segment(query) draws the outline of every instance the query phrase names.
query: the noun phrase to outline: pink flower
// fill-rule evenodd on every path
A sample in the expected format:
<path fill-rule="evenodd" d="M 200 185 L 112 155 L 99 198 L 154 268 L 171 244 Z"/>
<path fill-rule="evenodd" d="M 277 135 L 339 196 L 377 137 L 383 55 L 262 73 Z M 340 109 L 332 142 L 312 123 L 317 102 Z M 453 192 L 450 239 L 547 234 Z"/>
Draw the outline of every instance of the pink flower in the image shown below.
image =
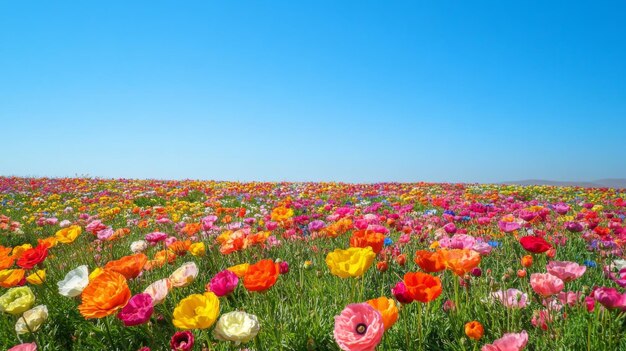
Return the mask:
<path fill-rule="evenodd" d="M 125 326 L 133 326 L 145 323 L 149 320 L 153 312 L 153 304 L 151 296 L 145 293 L 134 295 L 120 311 L 117 316 L 122 321 Z"/>
<path fill-rule="evenodd" d="M 284 261 L 281 261 L 279 264 L 279 270 L 280 274 L 285 274 L 289 272 L 289 266 L 288 262 Z"/>
<path fill-rule="evenodd" d="M 339 315 L 335 317 L 334 336 L 335 340 L 341 349 L 345 351 L 374 351 L 380 342 L 384 332 L 384 326 L 381 315 L 379 312 L 367 303 L 360 303 L 358 304 L 349 304 Z"/>
<path fill-rule="evenodd" d="M 180 331 L 175 333 L 172 337 L 170 342 L 170 346 L 173 351 L 189 351 L 193 349 L 194 341 L 194 337 L 191 331 Z"/>
<path fill-rule="evenodd" d="M 152 244 L 155 244 L 166 239 L 169 236 L 165 233 L 159 232 L 153 232 L 145 235 L 145 240 Z"/>
<path fill-rule="evenodd" d="M 528 341 L 528 333 L 524 330 L 520 333 L 508 333 L 504 334 L 501 338 L 496 340 L 491 344 L 484 345 L 481 350 L 484 351 L 520 351 L 524 349 Z"/>
<path fill-rule="evenodd" d="M 548 324 L 550 324 L 553 320 L 553 318 L 548 310 L 538 310 L 533 313 L 533 316 L 531 320 L 531 324 L 535 327 L 538 327 L 545 331 L 546 330 L 548 329 Z"/>
<path fill-rule="evenodd" d="M 212 292 L 219 297 L 227 295 L 234 291 L 238 284 L 239 280 L 236 274 L 229 270 L 223 270 L 215 275 L 207 286 L 207 290 Z"/>
<path fill-rule="evenodd" d="M 518 222 L 510 221 L 499 221 L 498 223 L 498 227 L 504 232 L 512 232 L 521 228 L 521 226 Z"/>
<path fill-rule="evenodd" d="M 35 351 L 37 350 L 37 346 L 36 343 L 32 342 L 34 343 L 24 343 L 17 345 L 16 345 L 6 351 Z"/>
<path fill-rule="evenodd" d="M 600 287 L 594 290 L 593 295 L 594 299 L 605 307 L 609 309 L 619 309 L 626 312 L 626 294 L 619 293 L 615 288 Z"/>
<path fill-rule="evenodd" d="M 308 229 L 313 232 L 318 231 L 324 228 L 325 226 L 325 222 L 321 220 L 314 220 L 308 224 Z"/>
<path fill-rule="evenodd" d="M 164 278 L 154 282 L 147 287 L 143 292 L 151 296 L 153 306 L 159 304 L 163 302 L 167 296 L 171 287 L 171 283 L 168 278 Z"/>
<path fill-rule="evenodd" d="M 100 231 L 107 228 L 100 220 L 95 220 L 91 222 L 85 227 L 86 231 L 88 231 L 95 235 L 96 234 Z"/>
<path fill-rule="evenodd" d="M 580 278 L 584 274 L 586 270 L 586 266 L 582 265 L 578 265 L 577 263 L 566 261 L 550 261 L 547 265 L 547 271 L 554 276 L 558 277 L 566 283 L 573 280 Z"/>
<path fill-rule="evenodd" d="M 405 304 L 413 302 L 413 300 L 410 296 L 406 287 L 403 281 L 400 281 L 391 289 L 392 293 L 399 302 Z"/>
<path fill-rule="evenodd" d="M 557 203 L 554 207 L 555 211 L 559 214 L 563 215 L 567 213 L 570 209 L 570 206 L 564 203 Z"/>
<path fill-rule="evenodd" d="M 492 250 L 492 246 L 485 242 L 478 242 L 472 246 L 471 249 L 477 252 L 482 256 L 490 254 L 490 253 Z"/>
<path fill-rule="evenodd" d="M 564 286 L 564 282 L 559 278 L 551 274 L 547 273 L 533 273 L 530 278 L 530 283 L 534 291 L 538 294 L 544 297 L 548 297 L 552 295 L 556 294 L 563 290 Z"/>
<path fill-rule="evenodd" d="M 454 234 L 457 230 L 457 228 L 455 224 L 453 223 L 447 223 L 447 224 L 443 226 L 443 228 L 446 232 L 446 233 L 450 234 Z"/>
<path fill-rule="evenodd" d="M 490 295 L 508 308 L 525 308 L 528 304 L 528 295 L 517 289 L 511 288 L 505 291 L 501 290 L 493 293 Z"/>
<path fill-rule="evenodd" d="M 564 305 L 568 305 L 572 307 L 576 305 L 579 301 L 581 296 L 581 293 L 573 292 L 560 292 L 557 296 L 558 300 Z"/>
<path fill-rule="evenodd" d="M 111 227 L 107 227 L 107 228 L 100 230 L 97 233 L 97 237 L 98 239 L 103 241 L 106 240 L 111 237 L 114 233 L 113 229 Z"/>

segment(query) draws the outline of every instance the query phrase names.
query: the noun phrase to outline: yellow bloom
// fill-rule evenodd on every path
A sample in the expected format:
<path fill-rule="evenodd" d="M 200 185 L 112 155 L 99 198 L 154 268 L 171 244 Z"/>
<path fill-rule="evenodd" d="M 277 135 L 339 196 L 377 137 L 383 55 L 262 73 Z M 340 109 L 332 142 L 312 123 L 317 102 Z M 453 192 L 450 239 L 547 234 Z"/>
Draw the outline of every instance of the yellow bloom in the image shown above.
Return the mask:
<path fill-rule="evenodd" d="M 24 252 L 32 248 L 32 245 L 28 244 L 22 244 L 24 245 L 17 246 L 13 248 L 12 255 L 15 259 L 19 259 Z"/>
<path fill-rule="evenodd" d="M 29 309 L 33 305 L 35 301 L 35 297 L 30 288 L 25 286 L 21 286 L 23 287 L 18 287 L 9 289 L 4 295 L 0 296 L 0 312 L 6 312 L 13 315 L 17 315 Z"/>
<path fill-rule="evenodd" d="M 90 282 L 91 281 L 92 281 L 100 275 L 105 271 L 102 268 L 98 267 L 97 267 L 90 273 L 88 277 Z"/>
<path fill-rule="evenodd" d="M 26 280 L 31 284 L 36 285 L 42 285 L 46 278 L 46 271 L 44 270 L 37 270 L 36 273 L 33 273 L 28 276 L 27 276 Z"/>
<path fill-rule="evenodd" d="M 41 325 L 48 319 L 48 313 L 47 306 L 43 305 L 39 305 L 25 312 L 17 321 L 15 327 L 17 334 L 26 334 L 30 332 L 34 332 L 38 330 Z"/>
<path fill-rule="evenodd" d="M 5 269 L 0 271 L 0 287 L 6 288 L 10 288 L 15 286 L 23 279 L 25 272 L 23 269 Z"/>
<path fill-rule="evenodd" d="M 250 265 L 248 264 L 250 263 L 245 263 L 237 265 L 227 268 L 227 270 L 231 271 L 236 274 L 239 278 L 242 278 L 247 272 Z"/>
<path fill-rule="evenodd" d="M 181 329 L 205 329 L 211 327 L 215 322 L 219 314 L 220 306 L 219 300 L 215 294 L 211 292 L 208 292 L 204 294 L 193 294 L 180 301 L 173 313 L 173 323 L 176 328 Z"/>
<path fill-rule="evenodd" d="M 327 265 L 331 271 L 331 273 L 342 278 L 353 277 L 357 277 L 363 275 L 371 266 L 376 256 L 371 247 L 363 248 L 350 248 L 346 250 L 337 249 L 327 255 L 326 260 Z"/>
<path fill-rule="evenodd" d="M 82 233 L 82 228 L 77 225 L 73 225 L 66 228 L 60 229 L 62 230 L 57 231 L 55 235 L 58 241 L 62 243 L 67 244 L 74 242 L 78 236 Z"/>
<path fill-rule="evenodd" d="M 281 222 L 286 220 L 290 218 L 294 215 L 294 213 L 293 209 L 280 206 L 272 210 L 271 217 L 272 220 L 277 222 Z"/>
<path fill-rule="evenodd" d="M 191 245 L 188 250 L 193 256 L 197 256 L 201 257 L 205 256 L 206 250 L 205 244 L 202 242 L 198 242 Z"/>

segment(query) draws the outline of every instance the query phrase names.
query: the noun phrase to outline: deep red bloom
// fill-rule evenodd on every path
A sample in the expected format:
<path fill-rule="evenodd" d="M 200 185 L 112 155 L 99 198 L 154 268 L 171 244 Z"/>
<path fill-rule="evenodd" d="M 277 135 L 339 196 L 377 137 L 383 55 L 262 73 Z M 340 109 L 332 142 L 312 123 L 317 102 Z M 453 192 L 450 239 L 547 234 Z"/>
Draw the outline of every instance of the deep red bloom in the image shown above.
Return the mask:
<path fill-rule="evenodd" d="M 174 334 L 171 339 L 170 344 L 171 349 L 177 351 L 189 351 L 193 349 L 194 341 L 194 337 L 191 331 L 179 331 Z"/>
<path fill-rule="evenodd" d="M 17 263 L 18 266 L 24 269 L 31 269 L 46 259 L 48 252 L 48 248 L 43 245 L 39 245 L 33 248 L 26 250 L 18 260 Z"/>
<path fill-rule="evenodd" d="M 533 236 L 526 236 L 519 239 L 520 243 L 526 251 L 533 253 L 542 253 L 547 251 L 552 248 L 552 245 L 548 243 L 545 239 L 539 237 Z"/>

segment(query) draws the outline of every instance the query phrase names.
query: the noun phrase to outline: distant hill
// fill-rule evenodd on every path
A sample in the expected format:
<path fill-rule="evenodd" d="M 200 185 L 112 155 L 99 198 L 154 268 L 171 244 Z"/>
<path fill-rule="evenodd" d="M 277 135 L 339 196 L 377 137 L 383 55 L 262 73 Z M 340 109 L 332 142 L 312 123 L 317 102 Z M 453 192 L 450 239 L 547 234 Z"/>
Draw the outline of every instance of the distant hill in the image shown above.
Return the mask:
<path fill-rule="evenodd" d="M 580 181 L 559 181 L 545 180 L 533 179 L 513 181 L 509 181 L 501 182 L 500 184 L 532 185 L 539 185 L 562 186 L 574 186 L 594 188 L 626 188 L 626 178 L 614 178 L 610 179 L 601 179 L 588 182 Z"/>

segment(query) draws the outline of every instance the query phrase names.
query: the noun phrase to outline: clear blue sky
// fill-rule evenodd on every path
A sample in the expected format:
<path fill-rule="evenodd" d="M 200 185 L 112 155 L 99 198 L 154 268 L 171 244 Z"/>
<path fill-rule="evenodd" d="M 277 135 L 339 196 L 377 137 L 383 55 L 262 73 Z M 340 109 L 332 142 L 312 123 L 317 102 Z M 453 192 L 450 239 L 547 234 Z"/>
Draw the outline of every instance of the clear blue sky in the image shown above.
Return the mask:
<path fill-rule="evenodd" d="M 442 181 L 487 182 L 533 178 L 568 180 L 626 177 L 626 1 L 607 2 L 549 1 L 267 1 L 263 2 L 205 1 L 3 1 L 0 5 L 0 165 L 1 175 L 130 177 L 139 178 L 187 178 L 237 180 Z"/>

